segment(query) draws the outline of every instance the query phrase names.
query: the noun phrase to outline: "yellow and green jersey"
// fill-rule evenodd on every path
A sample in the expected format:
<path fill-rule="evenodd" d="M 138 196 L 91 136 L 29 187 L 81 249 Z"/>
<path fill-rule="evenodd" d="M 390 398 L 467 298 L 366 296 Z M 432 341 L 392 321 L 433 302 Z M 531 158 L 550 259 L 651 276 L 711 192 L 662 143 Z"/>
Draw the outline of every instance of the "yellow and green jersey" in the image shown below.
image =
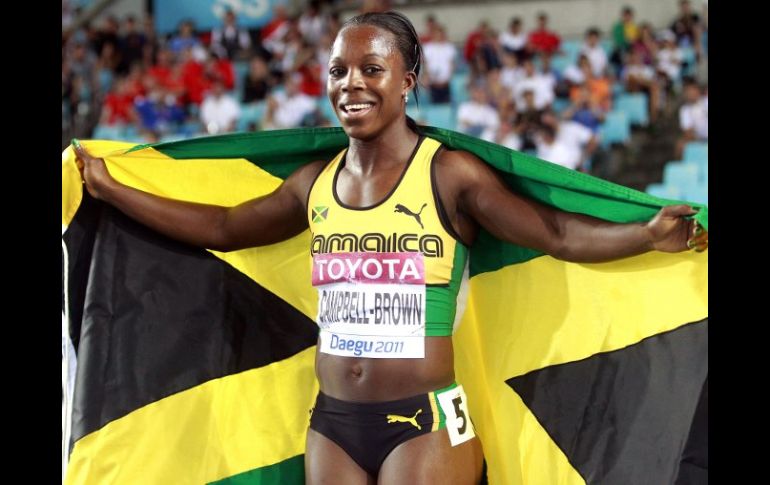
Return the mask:
<path fill-rule="evenodd" d="M 347 149 L 340 152 L 319 174 L 310 191 L 308 202 L 308 214 L 311 233 L 312 281 L 319 293 L 317 321 L 321 329 L 321 351 L 338 355 L 381 358 L 424 358 L 424 336 L 451 336 L 456 308 L 456 299 L 468 250 L 459 240 L 443 210 L 435 185 L 434 158 L 442 144 L 431 138 L 421 137 L 399 181 L 381 202 L 367 207 L 352 207 L 341 201 L 336 191 L 337 177 L 344 166 Z"/>

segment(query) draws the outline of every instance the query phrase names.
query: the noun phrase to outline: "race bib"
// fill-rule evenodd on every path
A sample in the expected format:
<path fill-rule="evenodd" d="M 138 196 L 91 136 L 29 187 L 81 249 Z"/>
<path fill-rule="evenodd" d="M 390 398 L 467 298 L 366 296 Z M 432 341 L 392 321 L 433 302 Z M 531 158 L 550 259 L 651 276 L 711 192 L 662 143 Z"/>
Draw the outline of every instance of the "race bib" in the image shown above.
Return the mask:
<path fill-rule="evenodd" d="M 467 403 L 467 397 L 461 385 L 456 387 L 437 395 L 438 400 L 441 408 L 446 417 L 446 428 L 448 432 L 451 445 L 456 446 L 475 437 L 475 432 L 471 421 L 470 421 Z"/>
<path fill-rule="evenodd" d="M 318 289 L 318 312 L 316 320 L 320 328 L 321 352 L 335 355 L 377 358 L 424 358 L 424 352 L 426 291 L 424 262 L 422 253 L 377 253 L 358 252 L 354 253 L 327 253 L 313 255 L 312 285 Z"/>

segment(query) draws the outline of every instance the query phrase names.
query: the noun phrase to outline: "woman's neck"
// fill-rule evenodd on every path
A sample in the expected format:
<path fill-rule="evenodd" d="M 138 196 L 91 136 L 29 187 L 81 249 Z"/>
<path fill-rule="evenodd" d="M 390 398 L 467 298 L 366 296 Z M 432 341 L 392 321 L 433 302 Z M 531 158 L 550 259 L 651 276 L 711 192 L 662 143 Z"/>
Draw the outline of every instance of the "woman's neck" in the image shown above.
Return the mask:
<path fill-rule="evenodd" d="M 376 169 L 385 169 L 395 165 L 402 165 L 407 162 L 418 140 L 419 136 L 404 123 L 398 123 L 390 127 L 374 138 L 369 140 L 350 138 L 349 148 L 346 157 L 345 168 L 358 175 L 369 175 Z"/>

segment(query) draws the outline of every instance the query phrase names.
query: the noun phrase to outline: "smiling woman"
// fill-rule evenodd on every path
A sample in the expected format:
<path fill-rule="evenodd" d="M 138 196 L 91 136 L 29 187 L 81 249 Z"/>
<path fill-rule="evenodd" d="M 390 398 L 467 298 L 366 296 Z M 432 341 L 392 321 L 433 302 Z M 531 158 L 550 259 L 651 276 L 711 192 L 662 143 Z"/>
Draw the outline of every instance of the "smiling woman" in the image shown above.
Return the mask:
<path fill-rule="evenodd" d="M 474 430 L 464 389 L 455 380 L 452 336 L 458 290 L 468 250 L 481 226 L 499 239 L 537 250 L 566 261 L 602 262 L 655 250 L 673 252 L 706 249 L 709 235 L 687 217 L 696 211 L 685 205 L 665 207 L 648 223 L 616 224 L 575 213 L 563 212 L 513 193 L 490 166 L 468 152 L 446 150 L 440 142 L 425 136 L 405 113 L 406 95 L 416 89 L 421 63 L 421 49 L 413 26 L 402 14 L 391 12 L 361 15 L 346 22 L 334 42 L 329 63 L 328 94 L 350 144 L 331 161 L 319 160 L 297 169 L 273 193 L 232 207 L 197 204 L 154 196 L 119 183 L 109 173 L 103 161 L 74 144 L 87 191 L 157 231 L 188 244 L 223 251 L 277 243 L 311 229 L 312 282 L 319 294 L 318 324 L 320 328 L 315 367 L 321 389 L 312 412 L 305 459 L 307 483 L 383 484 L 478 483 L 482 472 L 482 448 Z"/>

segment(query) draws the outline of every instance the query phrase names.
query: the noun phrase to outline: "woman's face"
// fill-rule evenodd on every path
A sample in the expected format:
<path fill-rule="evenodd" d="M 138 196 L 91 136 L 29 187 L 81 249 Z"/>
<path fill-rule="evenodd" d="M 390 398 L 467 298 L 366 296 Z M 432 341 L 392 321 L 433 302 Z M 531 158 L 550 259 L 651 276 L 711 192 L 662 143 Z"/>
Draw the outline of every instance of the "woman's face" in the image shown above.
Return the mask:
<path fill-rule="evenodd" d="M 349 137 L 361 139 L 370 139 L 376 137 L 386 127 L 395 122 L 405 122 L 405 106 L 403 95 L 414 86 L 416 78 L 414 73 L 406 73 L 403 59 L 395 44 L 394 34 L 377 27 L 368 25 L 349 26 L 339 33 L 332 47 L 329 63 L 329 74 L 327 84 L 328 95 L 343 128 Z"/>

